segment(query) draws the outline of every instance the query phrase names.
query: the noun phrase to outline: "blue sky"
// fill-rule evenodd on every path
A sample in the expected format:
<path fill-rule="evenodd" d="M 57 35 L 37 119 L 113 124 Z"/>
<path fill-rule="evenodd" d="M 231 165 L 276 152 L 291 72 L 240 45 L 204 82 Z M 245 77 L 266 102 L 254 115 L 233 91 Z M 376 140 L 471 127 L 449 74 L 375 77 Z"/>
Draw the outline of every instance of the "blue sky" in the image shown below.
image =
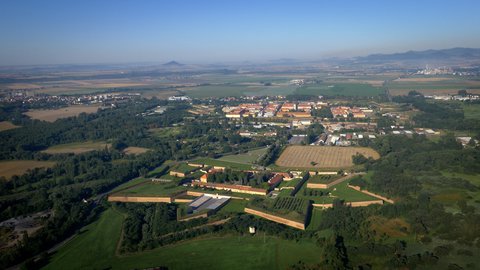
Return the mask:
<path fill-rule="evenodd" d="M 480 47 L 480 1 L 471 0 L 439 1 L 347 1 L 337 0 L 325 1 L 168 1 L 122 0 L 110 1 L 106 0 L 92 1 L 83 0 L 41 1 L 1 0 L 0 5 L 0 65 L 92 63 L 162 62 L 172 60 L 189 63 L 236 61 L 261 61 L 280 58 L 319 59 L 332 56 L 343 57 L 380 53 L 458 47 Z"/>

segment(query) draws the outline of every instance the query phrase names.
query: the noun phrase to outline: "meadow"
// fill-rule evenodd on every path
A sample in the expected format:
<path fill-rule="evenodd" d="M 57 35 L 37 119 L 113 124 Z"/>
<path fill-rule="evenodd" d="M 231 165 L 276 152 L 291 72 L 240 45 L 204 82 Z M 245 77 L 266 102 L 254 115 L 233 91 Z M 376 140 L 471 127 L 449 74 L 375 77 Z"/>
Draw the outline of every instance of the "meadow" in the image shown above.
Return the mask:
<path fill-rule="evenodd" d="M 41 151 L 48 154 L 61 154 L 70 153 L 79 154 L 88 152 L 92 151 L 105 149 L 105 147 L 111 147 L 111 145 L 105 142 L 99 142 L 88 141 L 84 142 L 77 142 L 73 143 L 56 145 L 48 148 L 48 149 Z"/>
<path fill-rule="evenodd" d="M 300 260 L 308 263 L 317 263 L 320 259 L 320 248 L 312 242 L 305 240 L 297 242 L 266 236 L 259 232 L 254 236 L 247 235 L 243 236 L 228 236 L 217 237 L 210 235 L 143 252 L 125 255 L 117 255 L 115 251 L 122 229 L 123 215 L 110 208 L 103 213 L 100 219 L 82 229 L 80 234 L 57 251 L 53 256 L 50 262 L 44 269 L 80 269 L 84 268 L 95 269 L 134 269 L 164 266 L 170 269 L 191 269 L 193 265 L 199 269 L 284 269 Z M 215 259 L 211 260 L 214 254 Z"/>
<path fill-rule="evenodd" d="M 25 174 L 29 169 L 40 168 L 49 168 L 54 166 L 56 162 L 47 161 L 25 160 L 16 160 L 12 161 L 0 161 L 0 177 L 4 177 L 8 179 L 15 175 L 19 176 Z"/>
<path fill-rule="evenodd" d="M 73 105 L 67 107 L 56 109 L 44 110 L 46 109 L 36 109 L 27 111 L 25 114 L 31 118 L 49 122 L 54 122 L 58 119 L 71 117 L 76 116 L 82 113 L 96 113 L 100 107 L 99 105 Z"/>

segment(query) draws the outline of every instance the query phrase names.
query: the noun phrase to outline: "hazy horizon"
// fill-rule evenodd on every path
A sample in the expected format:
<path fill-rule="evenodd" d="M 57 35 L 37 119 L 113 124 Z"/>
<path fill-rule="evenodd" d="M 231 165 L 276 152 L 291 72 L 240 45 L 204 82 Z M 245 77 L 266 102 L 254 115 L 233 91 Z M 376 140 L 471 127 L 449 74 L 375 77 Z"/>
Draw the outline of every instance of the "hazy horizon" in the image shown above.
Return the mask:
<path fill-rule="evenodd" d="M 306 1 L 291 3 L 266 1 L 261 3 L 229 2 L 214 1 L 206 3 L 183 1 L 179 3 L 160 3 L 153 1 L 98 2 L 86 1 L 72 3 L 63 1 L 5 1 L 0 4 L 0 32 L 2 39 L 0 46 L 0 65 L 5 66 L 19 65 L 160 63 L 175 61 L 194 64 L 250 61 L 259 62 L 285 58 L 301 60 L 317 60 L 330 57 L 349 57 L 380 53 L 394 53 L 412 50 L 443 49 L 458 47 L 480 48 L 480 36 L 475 35 L 480 19 L 476 14 L 480 9 L 480 3 L 469 1 L 457 1 L 448 3 L 403 1 L 392 2 L 370 1 L 360 3 L 356 1 L 328 2 L 319 3 Z"/>

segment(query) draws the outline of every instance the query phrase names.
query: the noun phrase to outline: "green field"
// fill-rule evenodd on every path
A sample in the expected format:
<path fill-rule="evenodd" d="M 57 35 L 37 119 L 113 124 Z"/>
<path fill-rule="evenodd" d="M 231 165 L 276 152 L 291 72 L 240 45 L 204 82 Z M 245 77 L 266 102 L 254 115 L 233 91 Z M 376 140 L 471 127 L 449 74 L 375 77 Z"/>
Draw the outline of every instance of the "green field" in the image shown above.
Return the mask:
<path fill-rule="evenodd" d="M 320 224 L 322 216 L 322 214 L 324 210 L 316 208 L 313 208 L 310 222 L 307 228 L 309 230 L 317 230 Z"/>
<path fill-rule="evenodd" d="M 200 163 L 205 164 L 210 166 L 214 166 L 227 167 L 232 169 L 241 170 L 251 170 L 252 166 L 247 164 L 243 164 L 234 162 L 230 162 L 217 159 L 207 158 L 199 158 L 191 161 L 193 162 L 191 163 Z"/>
<path fill-rule="evenodd" d="M 170 195 L 179 191 L 185 190 L 186 188 L 182 186 L 178 186 L 178 183 L 174 182 L 170 183 L 159 183 L 150 181 L 142 185 L 139 185 L 124 191 L 119 192 L 125 194 L 131 195 L 131 196 L 135 195 L 146 196 L 161 196 Z"/>
<path fill-rule="evenodd" d="M 312 200 L 316 203 L 332 203 L 336 199 L 340 199 L 346 202 L 369 201 L 374 200 L 378 200 L 378 199 L 365 194 L 355 190 L 348 187 L 348 181 L 340 183 L 327 190 L 324 190 L 324 192 L 330 192 L 331 196 L 307 196 L 303 195 L 303 190 L 307 188 L 305 184 L 296 195 L 296 197 L 308 199 Z"/>
<path fill-rule="evenodd" d="M 342 176 L 338 175 L 314 175 L 316 176 L 311 176 L 308 180 L 308 182 L 313 183 L 328 184 L 340 178 Z"/>
<path fill-rule="evenodd" d="M 263 148 L 249 151 L 246 153 L 231 155 L 227 155 L 223 156 L 220 158 L 217 160 L 224 161 L 237 163 L 246 164 L 252 164 L 256 162 L 259 158 L 260 157 L 265 154 L 268 148 Z"/>
<path fill-rule="evenodd" d="M 161 138 L 166 138 L 171 139 L 175 137 L 177 135 L 181 133 L 181 128 L 179 127 L 165 127 L 163 128 L 157 128 L 149 129 L 148 131 L 154 136 Z"/>
<path fill-rule="evenodd" d="M 208 237 L 190 240 L 144 252 L 120 256 L 115 255 L 115 248 L 119 239 L 123 220 L 123 216 L 111 209 L 104 212 L 99 220 L 82 229 L 82 233 L 64 246 L 55 254 L 45 269 L 129 269 L 165 266 L 171 269 L 192 269 L 193 264 L 198 269 L 285 269 L 289 266 L 301 260 L 307 263 L 317 263 L 320 259 L 320 248 L 312 242 L 306 240 L 298 242 L 284 240 L 272 237 L 264 237 L 261 231 L 254 236 L 236 236 Z"/>
<path fill-rule="evenodd" d="M 249 96 L 272 95 L 287 95 L 292 93 L 298 88 L 293 85 L 288 85 L 285 81 L 280 79 L 281 83 L 270 86 L 264 86 L 259 83 L 260 79 L 249 80 L 247 79 L 240 79 L 234 80 L 236 84 L 206 85 L 190 88 L 185 88 L 181 89 L 185 94 L 193 98 L 225 97 L 230 96 L 234 96 L 236 97 L 249 95 Z M 242 85 L 238 83 L 248 83 Z M 267 81 L 272 82 L 272 80 L 264 80 Z"/>
<path fill-rule="evenodd" d="M 480 104 L 465 104 L 467 103 L 463 104 L 464 116 L 467 119 L 480 119 Z"/>
<path fill-rule="evenodd" d="M 102 141 L 98 142 L 90 141 L 86 141 L 84 142 L 79 142 L 64 144 L 57 145 L 50 147 L 47 149 L 42 151 L 42 152 L 50 154 L 59 154 L 70 153 L 79 154 L 92 151 L 105 149 L 106 147 L 110 147 L 111 145 L 107 143 Z"/>
<path fill-rule="evenodd" d="M 313 85 L 306 86 L 298 88 L 295 92 L 295 94 L 304 95 L 313 95 L 336 96 L 376 96 L 385 92 L 380 88 L 371 86 L 370 84 L 354 83 L 334 83 L 330 84 L 326 82 L 321 84 Z"/>

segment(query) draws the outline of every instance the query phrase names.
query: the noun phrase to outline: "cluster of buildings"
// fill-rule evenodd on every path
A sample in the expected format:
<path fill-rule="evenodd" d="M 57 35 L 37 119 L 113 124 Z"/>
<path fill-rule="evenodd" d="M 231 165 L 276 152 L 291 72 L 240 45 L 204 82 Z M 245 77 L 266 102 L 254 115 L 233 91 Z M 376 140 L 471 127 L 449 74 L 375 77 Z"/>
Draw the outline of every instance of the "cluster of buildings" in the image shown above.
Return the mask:
<path fill-rule="evenodd" d="M 172 96 L 168 98 L 168 101 L 191 101 L 191 98 L 187 96 Z"/>
<path fill-rule="evenodd" d="M 371 134 L 363 134 L 355 132 L 351 133 L 347 133 L 333 134 L 322 133 L 318 138 L 313 144 L 314 145 L 320 145 L 343 146 L 348 146 L 352 145 L 352 141 L 358 140 L 366 138 L 371 139 L 375 139 L 377 135 Z"/>
<path fill-rule="evenodd" d="M 303 118 L 307 118 L 311 117 L 311 113 L 313 109 L 317 109 L 326 104 L 321 102 L 300 102 L 296 103 L 292 102 L 269 102 L 265 104 L 259 103 L 243 103 L 237 106 L 228 106 L 221 109 L 226 115 L 227 118 L 241 118 L 249 116 L 256 117 L 262 117 L 266 118 L 271 117 L 284 117 Z"/>
<path fill-rule="evenodd" d="M 267 195 L 269 191 L 273 189 L 279 185 L 283 181 L 289 181 L 294 178 L 292 174 L 284 172 L 275 172 L 271 173 L 268 183 L 269 189 L 261 188 L 257 188 L 245 185 L 234 184 L 228 183 L 224 183 L 210 182 L 208 177 L 216 173 L 225 171 L 225 168 L 216 166 L 212 167 L 209 167 L 203 164 L 189 163 L 189 166 L 195 167 L 197 166 L 201 166 L 200 171 L 205 173 L 198 179 L 192 181 L 192 186 L 195 186 L 203 188 L 209 188 L 218 190 L 222 190 L 240 193 L 250 194 L 257 195 Z M 244 171 L 251 174 L 259 173 L 256 171 Z"/>
<path fill-rule="evenodd" d="M 368 114 L 373 113 L 373 109 L 368 108 L 364 107 L 357 107 L 341 106 L 337 106 L 335 107 L 331 107 L 330 109 L 333 116 L 335 118 L 341 117 L 346 118 L 350 116 L 354 118 L 366 118 Z"/>
<path fill-rule="evenodd" d="M 77 105 L 100 104 L 106 105 L 111 104 L 119 103 L 140 97 L 141 93 L 116 93 L 94 94 L 87 94 L 79 96 L 61 95 L 54 95 L 36 94 L 32 95 L 25 91 L 17 91 L 0 98 L 0 102 L 12 103 L 21 102 L 24 104 L 32 104 L 44 102 L 59 103 L 70 105 Z"/>
<path fill-rule="evenodd" d="M 480 100 L 480 95 L 469 94 L 465 95 L 450 95 L 446 94 L 448 95 L 425 95 L 424 97 L 428 99 L 441 100 L 450 101 L 448 100 L 465 101 L 476 100 Z"/>
<path fill-rule="evenodd" d="M 425 69 L 420 70 L 416 72 L 416 74 L 421 75 L 444 75 L 453 74 L 453 69 L 449 67 L 430 68 L 429 69 L 428 64 Z"/>

